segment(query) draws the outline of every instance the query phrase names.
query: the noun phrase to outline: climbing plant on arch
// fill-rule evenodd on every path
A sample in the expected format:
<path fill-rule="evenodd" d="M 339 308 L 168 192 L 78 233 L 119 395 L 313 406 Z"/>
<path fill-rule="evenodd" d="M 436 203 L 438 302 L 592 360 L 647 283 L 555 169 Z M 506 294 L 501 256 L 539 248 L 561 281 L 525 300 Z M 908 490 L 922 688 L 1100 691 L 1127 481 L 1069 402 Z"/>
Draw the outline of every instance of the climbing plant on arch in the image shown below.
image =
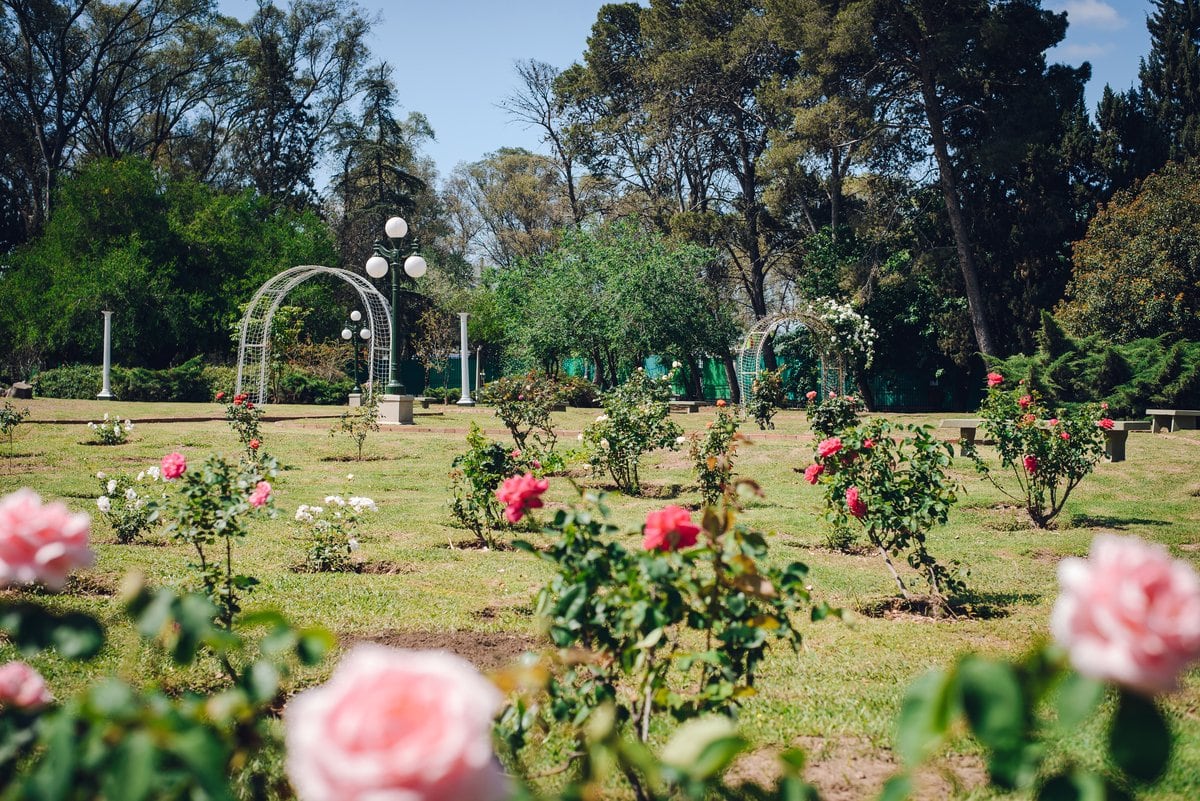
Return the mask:
<path fill-rule="evenodd" d="M 876 334 L 867 317 L 854 310 L 851 305 L 831 298 L 818 298 L 797 308 L 776 313 L 756 320 L 743 340 L 737 363 L 737 375 L 744 402 L 752 397 L 754 380 L 761 368 L 767 342 L 782 328 L 800 326 L 808 330 L 812 337 L 820 359 L 821 394 L 834 391 L 840 394 L 848 390 L 854 371 L 871 366 Z"/>
<path fill-rule="evenodd" d="M 351 285 L 357 292 L 366 316 L 364 323 L 372 333 L 367 360 L 368 381 L 365 387 L 368 402 L 374 387 L 374 376 L 387 377 L 392 333 L 390 307 L 385 297 L 364 277 L 348 270 L 311 265 L 289 268 L 265 282 L 255 293 L 242 320 L 240 330 L 236 392 L 245 392 L 259 405 L 266 403 L 271 349 L 271 322 L 286 295 L 293 289 L 311 278 L 324 275 L 335 277 Z"/>

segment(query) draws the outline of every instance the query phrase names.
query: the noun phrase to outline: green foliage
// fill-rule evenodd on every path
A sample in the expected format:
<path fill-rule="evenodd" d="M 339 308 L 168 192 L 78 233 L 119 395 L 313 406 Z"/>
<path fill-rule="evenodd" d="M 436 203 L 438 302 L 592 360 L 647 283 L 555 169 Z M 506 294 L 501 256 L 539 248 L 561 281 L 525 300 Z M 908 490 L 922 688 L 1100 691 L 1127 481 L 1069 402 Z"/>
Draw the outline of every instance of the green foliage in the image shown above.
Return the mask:
<path fill-rule="evenodd" d="M 362 450 L 366 439 L 370 433 L 379 431 L 379 404 L 380 396 L 378 392 L 373 392 L 369 401 L 348 409 L 342 413 L 337 424 L 330 431 L 330 436 L 335 436 L 339 433 L 345 433 L 357 447 L 357 460 L 362 461 Z"/>
<path fill-rule="evenodd" d="M 103 420 L 99 422 L 89 422 L 87 425 L 93 436 L 93 442 L 103 445 L 116 445 L 123 444 L 127 441 L 128 435 L 134 428 L 134 424 L 127 419 L 123 422 L 117 417 L 110 418 L 109 414 L 105 413 Z"/>
<path fill-rule="evenodd" d="M 998 482 L 978 455 L 974 454 L 976 468 L 1007 495 L 1022 504 L 1036 526 L 1046 529 L 1062 510 L 1072 491 L 1094 468 L 1104 453 L 1104 437 L 1100 422 L 1104 413 L 1099 405 L 1083 404 L 1058 410 L 1054 414 L 1044 405 L 1040 393 L 1019 383 L 1007 390 L 1002 384 L 989 389 L 980 411 L 983 424 L 994 439 L 1003 470 L 1011 472 L 1017 490 L 1010 490 Z"/>
<path fill-rule="evenodd" d="M 935 526 L 945 524 L 956 498 L 957 483 L 948 475 L 952 455 L 951 446 L 933 438 L 928 427 L 895 425 L 878 418 L 858 427 L 842 431 L 840 437 L 821 442 L 806 479 L 823 487 L 826 517 L 835 528 L 844 528 L 857 521 L 870 544 L 879 551 L 903 596 L 909 597 L 908 589 L 889 557 L 905 554 L 908 564 L 922 576 L 935 600 L 944 606 L 949 595 L 966 589 L 954 572 L 937 561 L 927 548 L 928 534 Z"/>
<path fill-rule="evenodd" d="M 864 408 L 861 402 L 856 396 L 831 394 L 823 398 L 818 394 L 808 400 L 805 410 L 809 424 L 815 434 L 824 437 L 830 437 L 857 425 L 859 412 Z"/>
<path fill-rule="evenodd" d="M 300 369 L 285 367 L 281 369 L 275 395 L 276 403 L 291 403 L 325 405 L 343 405 L 354 388 L 354 382 L 348 378 L 329 380 Z"/>
<path fill-rule="evenodd" d="M 41 397 L 73 399 L 95 399 L 102 388 L 102 370 L 99 366 L 83 365 L 67 366 L 42 371 L 32 381 L 36 395 Z"/>
<path fill-rule="evenodd" d="M 430 400 L 448 404 L 455 403 L 461 399 L 461 390 L 456 387 L 434 387 L 425 389 L 424 396 Z"/>
<path fill-rule="evenodd" d="M 556 390 L 556 397 L 559 403 L 572 407 L 587 408 L 592 408 L 596 406 L 599 400 L 600 391 L 596 384 L 582 376 L 560 375 L 554 379 Z"/>
<path fill-rule="evenodd" d="M 753 381 L 749 400 L 743 404 L 745 412 L 753 417 L 761 430 L 774 429 L 773 417 L 785 404 L 787 400 L 783 383 L 783 369 L 773 371 L 765 370 L 759 372 Z"/>
<path fill-rule="evenodd" d="M 733 486 L 733 466 L 736 457 L 739 421 L 737 413 L 724 406 L 724 401 L 719 401 L 715 420 L 709 423 L 704 431 L 694 433 L 689 438 L 689 453 L 701 492 L 703 503 L 707 506 L 714 506 Z"/>
<path fill-rule="evenodd" d="M 476 423 L 472 421 L 467 438 L 468 451 L 455 457 L 450 475 L 452 492 L 451 511 L 456 520 L 475 535 L 481 544 L 492 548 L 495 544 L 495 530 L 506 525 L 503 515 L 504 507 L 496 497 L 496 491 L 507 477 L 533 470 L 532 466 L 519 450 L 510 449 L 501 443 L 488 440 Z"/>
<path fill-rule="evenodd" d="M 1085 335 L 1098 334 L 1116 343 L 1127 343 L 1138 339 L 1169 334 L 1200 340 L 1200 204 L 1200 161 L 1184 163 L 1170 163 L 1144 180 L 1135 190 L 1119 192 L 1090 222 L 1086 236 L 1074 245 L 1075 270 L 1059 314 L 1074 332 Z"/>
<path fill-rule="evenodd" d="M 653 711 L 664 710 L 680 721 L 710 712 L 730 712 L 752 694 L 756 668 L 774 641 L 797 648 L 802 640 L 793 616 L 810 605 L 806 566 L 796 561 L 781 568 L 770 566 L 766 537 L 737 523 L 734 508 L 707 509 L 696 547 L 667 551 L 630 551 L 619 541 L 619 529 L 609 522 L 603 496 L 586 495 L 583 507 L 558 511 L 547 530 L 554 533 L 551 547 L 541 550 L 521 541 L 515 544 L 550 564 L 556 574 L 537 597 L 537 611 L 549 623 L 549 634 L 556 648 L 582 649 L 581 658 L 573 659 L 552 681 L 546 711 L 552 719 L 582 725 L 606 704 L 614 704 L 619 720 L 632 722 L 640 739 L 646 740 Z M 821 603 L 804 614 L 816 620 L 832 612 Z M 507 714 L 501 723 L 519 727 L 522 722 Z"/>
<path fill-rule="evenodd" d="M 256 462 L 233 464 L 213 454 L 197 468 L 190 469 L 178 479 L 180 485 L 167 511 L 167 531 L 176 539 L 193 547 L 197 558 L 190 566 L 196 571 L 205 593 L 214 606 L 219 620 L 225 629 L 231 629 L 235 618 L 241 610 L 241 597 L 259 583 L 256 578 L 235 573 L 233 565 L 233 545 L 246 536 L 245 519 L 249 514 L 270 512 L 269 506 L 254 507 L 249 499 L 259 482 L 276 473 L 274 460 L 265 458 L 261 472 Z"/>
<path fill-rule="evenodd" d="M 204 365 L 199 356 L 179 366 L 157 370 L 112 366 L 110 377 L 110 387 L 117 400 L 140 402 L 161 401 L 178 402 L 207 402 L 220 390 L 231 394 L 236 374 L 234 368 Z M 100 391 L 102 384 L 102 368 L 90 365 L 77 365 L 43 370 L 33 380 L 36 394 L 41 397 L 76 399 L 94 399 Z"/>
<path fill-rule="evenodd" d="M 991 785 L 1001 791 L 1033 793 L 1038 799 L 1125 799 L 1131 787 L 1147 788 L 1160 780 L 1171 754 L 1171 735 L 1165 717 L 1152 700 L 1125 690 L 1118 690 L 1115 704 L 1101 704 L 1109 692 L 1103 683 L 1081 676 L 1069 668 L 1061 650 L 1046 645 L 1013 662 L 967 654 L 948 669 L 929 672 L 911 685 L 904 699 L 898 721 L 898 751 L 906 771 L 891 781 L 898 786 L 908 781 L 907 774 L 938 749 L 961 724 L 982 746 Z M 1104 760 L 1081 759 L 1070 753 L 1050 760 L 1050 741 L 1071 741 L 1072 735 L 1114 706 L 1115 710 L 1108 721 Z M 907 799 L 908 791 L 886 796 L 890 799 Z"/>
<path fill-rule="evenodd" d="M 1024 380 L 1027 388 L 1039 392 L 1045 405 L 1052 408 L 1105 401 L 1112 417 L 1141 416 L 1147 407 L 1195 408 L 1200 402 L 1200 342 L 1180 340 L 1173 333 L 1114 344 L 1106 343 L 1099 334 L 1077 339 L 1064 335 L 1056 319 L 1045 313 L 1038 340 L 1041 345 L 1033 354 L 1012 356 L 1005 359 L 987 359 L 988 366 L 1011 380 Z"/>
<path fill-rule="evenodd" d="M 10 452 L 12 448 L 15 431 L 29 415 L 29 409 L 18 410 L 11 402 L 5 401 L 0 410 L 0 435 L 7 437 Z"/>
<path fill-rule="evenodd" d="M 664 448 L 674 450 L 681 444 L 682 431 L 676 423 L 669 419 L 669 401 L 674 371 L 654 380 L 640 366 L 619 386 L 603 396 L 604 412 L 580 434 L 587 456 L 595 474 L 607 471 L 621 491 L 634 495 L 640 494 L 639 464 L 642 456 L 653 450 Z"/>
<path fill-rule="evenodd" d="M 541 453 L 548 453 L 553 451 L 557 439 L 551 418 L 551 408 L 559 402 L 558 392 L 552 383 L 535 370 L 523 375 L 506 376 L 485 385 L 481 395 L 481 402 L 496 406 L 496 414 L 508 429 L 518 449 L 523 450 L 531 447 Z"/>

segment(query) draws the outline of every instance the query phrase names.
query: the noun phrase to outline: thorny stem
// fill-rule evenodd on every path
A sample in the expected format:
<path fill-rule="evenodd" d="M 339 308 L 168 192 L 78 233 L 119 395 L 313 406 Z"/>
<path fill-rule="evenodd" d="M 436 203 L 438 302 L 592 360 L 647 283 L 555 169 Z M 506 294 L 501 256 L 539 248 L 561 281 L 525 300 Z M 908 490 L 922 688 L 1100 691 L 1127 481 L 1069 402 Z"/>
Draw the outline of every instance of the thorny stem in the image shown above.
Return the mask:
<path fill-rule="evenodd" d="M 909 599 L 910 596 L 904 583 L 895 568 L 886 549 L 881 545 L 877 544 L 877 547 L 888 568 L 896 582 L 900 591 L 905 599 Z"/>

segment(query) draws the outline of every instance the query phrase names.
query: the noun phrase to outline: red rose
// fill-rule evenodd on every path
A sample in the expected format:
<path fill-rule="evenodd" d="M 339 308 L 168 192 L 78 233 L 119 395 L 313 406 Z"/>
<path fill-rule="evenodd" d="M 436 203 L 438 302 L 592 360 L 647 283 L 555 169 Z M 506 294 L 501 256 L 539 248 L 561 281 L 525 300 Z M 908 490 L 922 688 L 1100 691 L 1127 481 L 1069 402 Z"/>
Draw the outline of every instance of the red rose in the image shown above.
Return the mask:
<path fill-rule="evenodd" d="M 222 391 L 220 391 L 216 393 L 215 399 L 219 402 L 223 400 L 226 394 Z"/>
<path fill-rule="evenodd" d="M 866 506 L 860 497 L 857 487 L 851 486 L 846 491 L 845 495 L 850 514 L 857 518 L 861 519 L 866 513 Z"/>
<path fill-rule="evenodd" d="M 716 402 L 716 406 L 719 408 L 723 408 L 727 405 L 725 400 L 723 399 L 718 399 Z"/>
<path fill-rule="evenodd" d="M 648 514 L 644 528 L 643 547 L 648 550 L 670 551 L 695 545 L 701 528 L 692 522 L 689 511 L 679 506 L 672 505 Z"/>
<path fill-rule="evenodd" d="M 823 465 L 814 463 L 804 470 L 804 479 L 809 483 L 813 485 L 817 483 L 819 476 L 823 473 L 825 469 Z"/>
<path fill-rule="evenodd" d="M 1023 461 L 1026 471 L 1031 475 L 1036 472 L 1038 464 L 1037 458 L 1031 455 L 1025 456 Z"/>
<path fill-rule="evenodd" d="M 842 447 L 842 443 L 839 437 L 832 437 L 821 441 L 818 445 L 818 455 L 824 459 L 838 452 Z"/>
<path fill-rule="evenodd" d="M 252 438 L 248 444 L 251 450 L 257 450 L 260 446 L 260 440 L 256 438 Z"/>
<path fill-rule="evenodd" d="M 987 384 L 989 388 L 993 388 L 1003 383 L 1004 377 L 1000 374 L 991 371 L 987 376 Z"/>
<path fill-rule="evenodd" d="M 1026 395 L 1021 397 L 1018 401 L 1018 405 L 1023 409 L 1027 409 L 1031 405 L 1032 401 L 1032 397 L 1030 395 Z"/>
<path fill-rule="evenodd" d="M 514 524 L 520 521 L 527 510 L 540 508 L 544 505 L 540 495 L 548 489 L 548 480 L 535 478 L 531 472 L 521 476 L 514 476 L 506 479 L 495 492 L 496 498 L 506 505 L 505 516 L 508 521 Z"/>
<path fill-rule="evenodd" d="M 1109 418 L 1104 418 L 1097 422 L 1098 426 L 1105 430 L 1112 430 L 1114 426 L 1114 421 Z"/>
<path fill-rule="evenodd" d="M 1064 431 L 1060 435 L 1061 439 L 1065 441 L 1070 439 L 1070 435 L 1069 433 Z"/>

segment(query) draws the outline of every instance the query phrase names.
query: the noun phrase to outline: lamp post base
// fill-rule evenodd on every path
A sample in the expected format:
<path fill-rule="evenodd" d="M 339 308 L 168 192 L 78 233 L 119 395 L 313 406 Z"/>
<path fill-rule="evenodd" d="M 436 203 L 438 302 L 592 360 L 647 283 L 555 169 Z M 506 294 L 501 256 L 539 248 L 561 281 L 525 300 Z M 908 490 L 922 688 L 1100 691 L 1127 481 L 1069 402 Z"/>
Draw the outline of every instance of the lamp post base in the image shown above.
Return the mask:
<path fill-rule="evenodd" d="M 362 405 L 362 396 L 360 392 L 351 392 L 348 397 L 348 405 L 352 408 L 358 407 Z"/>
<path fill-rule="evenodd" d="M 414 425 L 413 415 L 414 395 L 402 395 L 384 394 L 381 399 L 379 409 L 379 422 L 403 425 Z"/>

